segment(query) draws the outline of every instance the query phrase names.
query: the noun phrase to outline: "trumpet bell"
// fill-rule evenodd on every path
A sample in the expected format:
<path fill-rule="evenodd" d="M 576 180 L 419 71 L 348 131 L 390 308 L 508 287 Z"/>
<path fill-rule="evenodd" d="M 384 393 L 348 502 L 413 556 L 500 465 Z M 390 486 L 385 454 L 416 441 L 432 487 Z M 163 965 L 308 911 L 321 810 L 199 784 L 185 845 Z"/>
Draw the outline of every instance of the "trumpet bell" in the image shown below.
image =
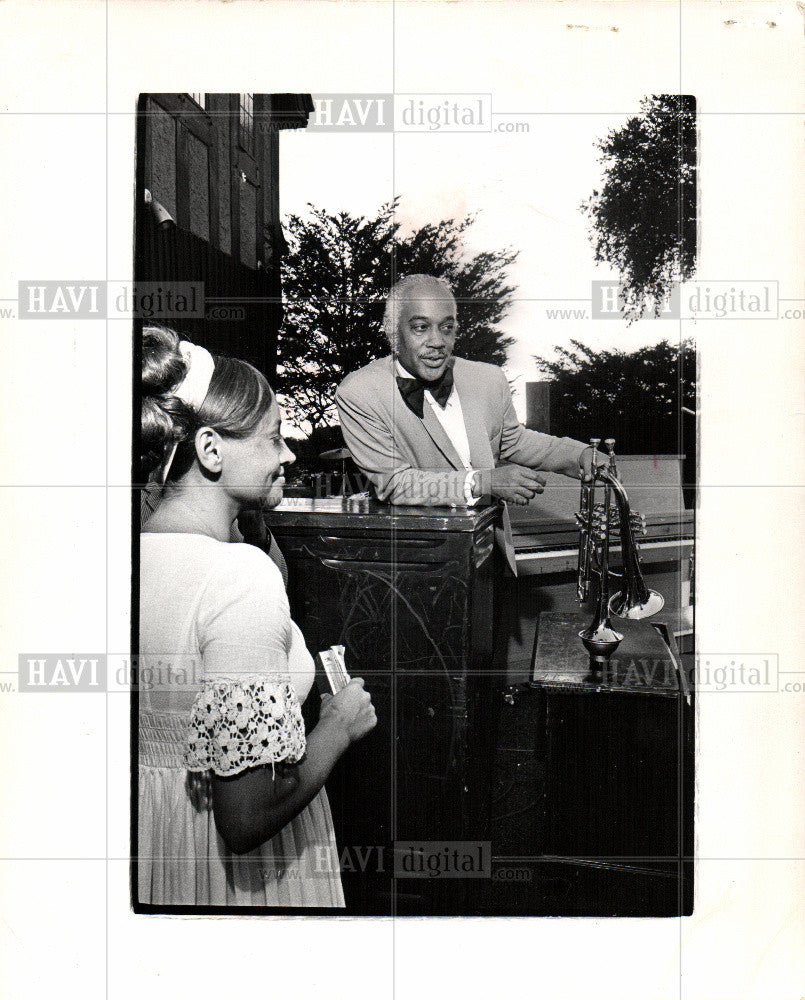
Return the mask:
<path fill-rule="evenodd" d="M 642 600 L 634 598 L 630 599 L 627 591 L 621 591 L 612 596 L 608 605 L 610 612 L 618 617 L 629 620 L 638 620 L 651 617 L 664 608 L 664 597 L 656 591 L 647 590 Z"/>
<path fill-rule="evenodd" d="M 608 659 L 615 651 L 623 638 L 623 635 L 612 629 L 608 621 L 599 622 L 595 620 L 591 625 L 578 633 L 585 647 L 592 657 Z"/>

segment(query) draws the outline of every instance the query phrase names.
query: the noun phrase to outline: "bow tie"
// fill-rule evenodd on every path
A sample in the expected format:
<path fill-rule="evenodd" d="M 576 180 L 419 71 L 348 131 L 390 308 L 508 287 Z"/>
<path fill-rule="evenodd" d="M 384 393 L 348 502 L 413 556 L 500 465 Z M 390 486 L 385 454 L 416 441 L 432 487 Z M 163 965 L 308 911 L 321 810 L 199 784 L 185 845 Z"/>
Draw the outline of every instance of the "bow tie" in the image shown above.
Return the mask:
<path fill-rule="evenodd" d="M 437 380 L 429 382 L 414 377 L 408 378 L 397 376 L 396 381 L 403 399 L 408 407 L 421 419 L 424 415 L 424 396 L 425 390 L 429 391 L 436 402 L 444 409 L 452 390 L 454 381 L 452 365 L 449 365 Z"/>

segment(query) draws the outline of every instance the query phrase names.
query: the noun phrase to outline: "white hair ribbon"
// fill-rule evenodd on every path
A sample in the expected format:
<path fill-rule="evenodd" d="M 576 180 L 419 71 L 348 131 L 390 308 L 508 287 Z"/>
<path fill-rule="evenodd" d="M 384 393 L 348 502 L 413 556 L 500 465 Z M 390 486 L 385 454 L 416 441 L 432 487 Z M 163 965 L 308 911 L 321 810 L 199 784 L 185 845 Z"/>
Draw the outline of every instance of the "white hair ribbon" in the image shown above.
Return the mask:
<path fill-rule="evenodd" d="M 208 392 L 214 371 L 214 361 L 212 355 L 204 348 L 187 341 L 180 341 L 179 350 L 187 365 L 187 370 L 184 378 L 171 393 L 194 410 L 199 410 Z M 175 441 L 163 467 L 161 482 L 165 483 L 178 446 L 178 441 Z"/>
<path fill-rule="evenodd" d="M 209 389 L 214 370 L 214 361 L 209 351 L 202 347 L 187 341 L 181 341 L 178 348 L 188 367 L 185 377 L 172 393 L 196 411 L 200 408 Z"/>

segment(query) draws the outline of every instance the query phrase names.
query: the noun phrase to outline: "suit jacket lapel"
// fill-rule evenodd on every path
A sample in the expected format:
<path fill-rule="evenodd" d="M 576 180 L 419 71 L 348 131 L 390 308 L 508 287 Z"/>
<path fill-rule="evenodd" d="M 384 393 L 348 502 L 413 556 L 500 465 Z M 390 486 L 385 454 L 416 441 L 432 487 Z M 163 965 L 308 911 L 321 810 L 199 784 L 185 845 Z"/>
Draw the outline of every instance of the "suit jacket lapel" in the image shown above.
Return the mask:
<path fill-rule="evenodd" d="M 495 463 L 489 439 L 489 432 L 479 407 L 477 388 L 473 387 L 472 383 L 465 381 L 463 367 L 460 363 L 461 359 L 457 359 L 454 369 L 454 384 L 460 400 L 469 443 L 472 467 L 476 469 L 486 469 L 494 467 Z"/>
<path fill-rule="evenodd" d="M 464 466 L 450 439 L 436 416 L 430 403 L 426 399 L 424 403 L 422 423 L 436 445 L 455 469 L 463 469 Z"/>
<path fill-rule="evenodd" d="M 436 446 L 453 468 L 460 469 L 464 468 L 460 458 L 448 436 L 434 413 L 431 405 L 425 400 L 423 410 L 423 418 L 421 419 L 409 409 L 399 392 L 396 382 L 396 366 L 393 356 L 388 358 L 388 368 L 392 381 L 394 420 L 395 424 L 402 420 L 412 422 L 419 426 L 423 426 Z"/>

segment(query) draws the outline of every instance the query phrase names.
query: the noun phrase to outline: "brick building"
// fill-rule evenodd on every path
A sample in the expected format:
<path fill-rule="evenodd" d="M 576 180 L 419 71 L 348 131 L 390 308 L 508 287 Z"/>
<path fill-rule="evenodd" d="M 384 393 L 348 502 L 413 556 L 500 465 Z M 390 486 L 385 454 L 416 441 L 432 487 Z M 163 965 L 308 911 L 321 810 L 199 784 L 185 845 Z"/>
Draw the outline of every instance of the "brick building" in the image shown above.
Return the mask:
<path fill-rule="evenodd" d="M 279 173 L 279 145 L 283 129 L 305 127 L 313 105 L 308 94 L 198 94 L 142 94 L 138 110 L 137 186 L 137 236 L 135 280 L 152 282 L 202 281 L 207 317 L 165 319 L 188 337 L 214 351 L 246 358 L 271 377 L 275 369 L 277 332 L 282 318 L 280 265 L 284 244 L 280 222 Z"/>

